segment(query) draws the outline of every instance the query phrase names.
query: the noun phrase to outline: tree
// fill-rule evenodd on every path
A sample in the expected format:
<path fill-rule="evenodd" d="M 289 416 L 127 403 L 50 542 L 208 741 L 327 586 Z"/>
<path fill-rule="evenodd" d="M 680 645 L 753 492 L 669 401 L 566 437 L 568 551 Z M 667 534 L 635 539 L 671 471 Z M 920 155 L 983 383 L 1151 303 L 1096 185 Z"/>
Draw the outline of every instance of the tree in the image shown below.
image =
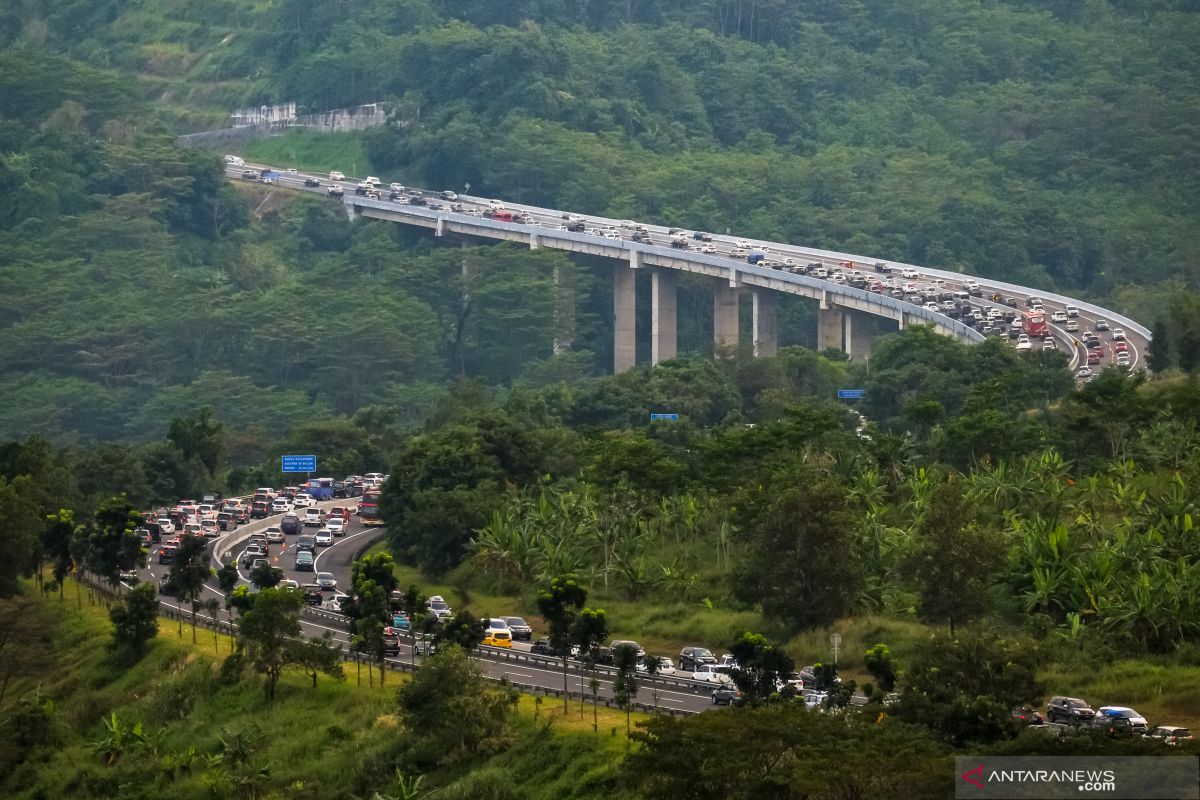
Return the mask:
<path fill-rule="evenodd" d="M 60 601 L 63 597 L 63 590 L 65 579 L 74 568 L 71 550 L 73 540 L 77 534 L 77 527 L 72 509 L 61 509 L 57 512 L 48 516 L 42 535 L 42 551 L 50 561 L 53 577 L 59 588 Z"/>
<path fill-rule="evenodd" d="M 193 417 L 175 417 L 171 421 L 167 438 L 180 452 L 185 460 L 196 459 L 203 465 L 210 477 L 215 474 L 220 464 L 225 445 L 224 424 L 214 419 L 212 407 L 204 406 Z"/>
<path fill-rule="evenodd" d="M 447 647 L 428 657 L 418 672 L 397 691 L 397 703 L 407 729 L 413 731 L 419 742 L 411 756 L 420 762 L 446 764 L 486 751 L 489 742 L 497 740 L 507 728 L 507 710 L 512 699 L 511 691 L 501 691 L 484 679 L 477 665 L 458 647 Z"/>
<path fill-rule="evenodd" d="M 636 648 L 629 646 L 619 646 L 614 649 L 613 654 L 616 674 L 613 680 L 613 697 L 618 707 L 625 711 L 627 723 L 627 737 L 630 732 L 630 714 L 635 704 L 638 690 L 637 669 L 638 656 Z"/>
<path fill-rule="evenodd" d="M 205 539 L 198 536 L 184 536 L 181 541 L 167 578 L 174 591 L 175 595 L 181 603 L 186 602 L 191 605 L 192 631 L 192 642 L 196 642 L 196 618 L 197 608 L 206 582 L 213 572 L 208 564 L 208 551 Z M 182 634 L 182 620 L 180 620 L 180 637 Z"/>
<path fill-rule="evenodd" d="M 265 676 L 265 690 L 268 701 L 274 700 L 276 684 L 284 669 L 296 654 L 292 641 L 301 635 L 299 616 L 304 604 L 303 596 L 300 591 L 288 588 L 268 588 L 253 594 L 249 607 L 242 611 L 238 631 L 240 646 L 245 655 L 246 660 L 255 671 Z"/>
<path fill-rule="evenodd" d="M 389 554 L 380 553 L 355 561 L 352 567 L 352 587 L 350 599 L 343 607 L 351 621 L 351 632 L 356 636 L 364 651 L 371 654 L 379 665 L 381 686 L 384 680 L 386 654 L 385 650 L 384 629 L 392 624 L 390 600 L 397 583 L 394 573 L 394 562 Z"/>
<path fill-rule="evenodd" d="M 0 562 L 0 598 L 9 597 L 18 592 L 20 576 L 29 575 L 35 564 L 35 557 L 40 551 L 40 535 L 43 530 L 43 523 L 39 515 L 34 481 L 27 474 L 15 478 L 10 482 L 0 475 L 0 518 L 3 522 L 5 555 Z"/>
<path fill-rule="evenodd" d="M 891 651 L 885 644 L 878 643 L 864 653 L 865 665 L 881 689 L 886 692 L 891 692 L 895 687 L 896 677 L 896 670 Z"/>
<path fill-rule="evenodd" d="M 283 570 L 269 563 L 269 561 L 264 560 L 264 562 L 254 567 L 250 573 L 250 579 L 252 584 L 260 589 L 277 588 L 284 578 L 284 574 Z"/>
<path fill-rule="evenodd" d="M 1189 375 L 1194 373 L 1200 365 L 1200 324 L 1193 319 L 1180 330 L 1176 343 L 1179 367 Z"/>
<path fill-rule="evenodd" d="M 1151 371 L 1155 373 L 1163 373 L 1171 367 L 1173 360 L 1170 346 L 1169 329 L 1167 319 L 1159 318 L 1155 323 L 1152 329 L 1152 338 L 1149 351 L 1146 355 L 1147 362 Z"/>
<path fill-rule="evenodd" d="M 570 627 L 570 638 L 573 645 L 578 648 L 580 659 L 586 664 L 595 681 L 595 669 L 599 648 L 608 638 L 606 613 L 600 609 L 583 608 L 576 615 Z M 593 689 L 594 718 L 598 687 L 598 683 Z M 583 701 L 581 697 L 581 719 L 583 711 Z"/>
<path fill-rule="evenodd" d="M 140 659 L 148 642 L 157 635 L 157 621 L 159 604 L 156 587 L 151 583 L 143 583 L 132 588 L 125 596 L 123 600 L 113 605 L 109 610 L 109 616 L 114 626 L 114 636 L 110 648 L 123 659 L 131 663 Z"/>
<path fill-rule="evenodd" d="M 828 624 L 848 613 L 865 583 L 862 567 L 854 557 L 854 522 L 847 505 L 845 490 L 831 480 L 811 476 L 793 476 L 794 485 L 784 485 L 766 510 L 746 534 L 748 551 L 731 578 L 736 595 L 743 600 L 761 603 L 765 615 L 802 629 Z"/>
<path fill-rule="evenodd" d="M 733 680 L 747 702 L 755 705 L 766 703 L 791 676 L 794 670 L 794 663 L 788 655 L 760 634 L 745 632 L 732 643 L 730 651 L 739 665 L 732 673 Z"/>
<path fill-rule="evenodd" d="M 439 648 L 446 646 L 456 646 L 468 654 L 482 642 L 486 628 L 486 622 L 474 616 L 470 609 L 462 608 L 451 618 L 441 623 L 435 634 L 435 640 Z"/>
<path fill-rule="evenodd" d="M 232 625 L 233 592 L 237 587 L 240 580 L 240 574 L 234 562 L 230 560 L 225 562 L 216 573 L 218 586 L 224 597 L 224 605 Z"/>
<path fill-rule="evenodd" d="M 433 629 L 428 629 L 428 621 L 432 618 L 425 605 L 426 599 L 414 583 L 403 594 L 400 599 L 400 609 L 407 617 L 409 621 L 409 632 L 413 642 L 410 652 L 410 663 L 415 673 L 415 661 L 417 650 L 418 637 L 424 634 L 433 633 Z"/>
<path fill-rule="evenodd" d="M 292 643 L 293 652 L 290 660 L 302 668 L 312 679 L 312 687 L 316 689 L 318 674 L 323 672 L 339 682 L 345 679 L 342 663 L 342 648 L 334 642 L 330 632 L 326 631 L 321 638 L 310 638 L 303 641 Z"/>
<path fill-rule="evenodd" d="M 571 629 L 575 618 L 586 602 L 587 593 L 573 573 L 554 578 L 539 589 L 537 603 L 539 612 L 548 623 L 551 650 L 561 658 L 563 679 L 563 705 L 564 717 L 568 711 L 568 662 L 572 640 Z"/>
<path fill-rule="evenodd" d="M 900 702 L 895 713 L 902 719 L 924 725 L 940 737 L 956 745 L 993 741 L 1016 733 L 1011 711 L 1015 706 L 1039 702 L 1044 691 L 1036 677 L 1040 661 L 1038 646 L 1032 641 L 1005 637 L 989 632 L 972 632 L 959 636 L 936 634 L 916 651 L 904 679 Z"/>
<path fill-rule="evenodd" d="M 997 534 L 976 523 L 974 510 L 965 496 L 959 482 L 951 476 L 935 487 L 927 508 L 914 534 L 911 550 L 903 567 L 917 585 L 919 595 L 918 612 L 924 619 L 947 622 L 952 636 L 956 625 L 984 613 L 988 608 L 987 584 L 992 575 L 1001 567 L 1004 554 L 1002 542 Z"/>
<path fill-rule="evenodd" d="M 144 566 L 146 557 L 141 540 L 134 530 L 141 521 L 141 516 L 124 497 L 115 497 L 102 503 L 95 513 L 90 523 L 81 531 L 80 540 L 84 568 L 103 578 L 115 589 L 119 581 L 121 572 Z"/>

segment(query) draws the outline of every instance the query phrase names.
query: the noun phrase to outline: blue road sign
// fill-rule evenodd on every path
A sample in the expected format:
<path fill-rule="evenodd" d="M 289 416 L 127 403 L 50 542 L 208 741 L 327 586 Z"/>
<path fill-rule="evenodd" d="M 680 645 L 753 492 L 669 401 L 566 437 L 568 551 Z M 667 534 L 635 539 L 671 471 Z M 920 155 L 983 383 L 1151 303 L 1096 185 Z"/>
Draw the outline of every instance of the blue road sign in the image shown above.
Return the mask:
<path fill-rule="evenodd" d="M 862 399 L 865 395 L 865 389 L 838 389 L 837 394 L 838 400 L 857 399 Z"/>
<path fill-rule="evenodd" d="M 679 413 L 650 413 L 650 421 L 678 421 L 679 417 Z"/>
<path fill-rule="evenodd" d="M 281 458 L 282 469 L 280 470 L 285 473 L 311 473 L 316 471 L 316 455 L 284 455 Z"/>

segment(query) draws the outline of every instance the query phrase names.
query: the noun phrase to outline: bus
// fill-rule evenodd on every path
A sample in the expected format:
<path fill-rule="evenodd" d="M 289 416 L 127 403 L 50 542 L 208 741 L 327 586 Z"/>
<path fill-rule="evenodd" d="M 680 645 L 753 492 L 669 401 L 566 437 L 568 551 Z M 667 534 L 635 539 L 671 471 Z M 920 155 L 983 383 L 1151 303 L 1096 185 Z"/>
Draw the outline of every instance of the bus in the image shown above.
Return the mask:
<path fill-rule="evenodd" d="M 333 498 L 333 478 L 314 478 L 308 480 L 304 492 L 312 497 L 316 500 L 329 500 Z"/>
<path fill-rule="evenodd" d="M 357 513 L 361 523 L 365 526 L 378 526 L 384 524 L 380 514 L 378 493 L 370 493 L 364 495 L 358 506 Z"/>
<path fill-rule="evenodd" d="M 1031 310 L 1023 312 L 1023 332 L 1027 334 L 1030 338 L 1047 338 L 1050 334 L 1049 327 L 1044 312 L 1036 310 Z"/>

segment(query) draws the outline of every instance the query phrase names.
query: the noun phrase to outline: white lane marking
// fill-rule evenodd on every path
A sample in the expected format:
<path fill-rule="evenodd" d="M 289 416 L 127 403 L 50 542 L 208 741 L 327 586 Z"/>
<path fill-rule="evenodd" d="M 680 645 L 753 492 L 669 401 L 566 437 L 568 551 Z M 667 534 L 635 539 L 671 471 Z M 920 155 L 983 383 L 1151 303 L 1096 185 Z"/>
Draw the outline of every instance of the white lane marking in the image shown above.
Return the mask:
<path fill-rule="evenodd" d="M 344 544 L 350 540 L 369 533 L 380 532 L 378 528 L 369 528 L 363 531 L 343 537 L 328 547 L 324 548 L 314 560 L 314 572 L 318 566 L 321 558 L 340 544 Z"/>

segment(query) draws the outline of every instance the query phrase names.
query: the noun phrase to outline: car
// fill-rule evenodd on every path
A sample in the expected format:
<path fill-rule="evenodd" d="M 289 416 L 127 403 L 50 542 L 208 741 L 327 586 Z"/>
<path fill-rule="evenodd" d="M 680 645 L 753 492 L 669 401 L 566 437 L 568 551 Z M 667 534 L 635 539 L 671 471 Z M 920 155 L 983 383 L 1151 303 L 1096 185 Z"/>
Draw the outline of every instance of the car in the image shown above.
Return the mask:
<path fill-rule="evenodd" d="M 1124 353 L 1129 351 L 1129 347 L 1127 341 L 1115 341 L 1112 346 L 1114 353 Z"/>
<path fill-rule="evenodd" d="M 331 530 L 327 528 L 322 528 L 316 532 L 315 539 L 316 546 L 321 547 L 327 547 L 333 545 L 333 534 Z"/>
<path fill-rule="evenodd" d="M 247 541 L 247 545 L 252 546 L 257 546 L 261 548 L 266 552 L 269 551 L 268 541 L 265 535 L 258 534 L 250 537 Z"/>
<path fill-rule="evenodd" d="M 327 190 L 327 195 L 336 198 L 340 198 L 344 196 L 344 191 L 341 187 L 335 186 L 330 186 Z"/>
<path fill-rule="evenodd" d="M 713 705 L 731 705 L 741 699 L 743 693 L 732 685 L 722 685 L 713 689 L 711 696 Z"/>
<path fill-rule="evenodd" d="M 215 520 L 205 520 L 201 522 L 201 527 L 202 535 L 208 538 L 218 538 L 221 530 L 217 521 Z"/>
<path fill-rule="evenodd" d="M 1130 366 L 1131 362 L 1130 356 L 1128 352 L 1117 352 L 1115 358 L 1115 362 L 1117 366 L 1125 367 Z"/>
<path fill-rule="evenodd" d="M 1089 366 L 1081 366 L 1076 370 L 1075 377 L 1078 379 L 1085 379 L 1093 377 L 1093 372 Z"/>
<path fill-rule="evenodd" d="M 714 663 L 701 663 L 696 665 L 692 673 L 693 680 L 715 683 L 730 683 L 732 680 L 728 669 L 720 666 Z"/>
<path fill-rule="evenodd" d="M 697 646 L 687 646 L 682 649 L 678 659 L 679 665 L 679 669 L 684 672 L 694 672 L 698 665 L 707 664 L 715 665 L 718 661 L 709 649 Z"/>
<path fill-rule="evenodd" d="M 533 642 L 531 646 L 530 652 L 534 654 L 545 655 L 550 656 L 555 655 L 549 638 L 542 637 Z"/>
<path fill-rule="evenodd" d="M 1040 725 L 1045 723 L 1045 717 L 1038 711 L 1029 706 L 1018 706 L 1011 711 L 1013 719 L 1025 725 Z"/>
<path fill-rule="evenodd" d="M 1147 720 L 1131 708 L 1116 706 L 1105 706 L 1096 710 L 1095 715 L 1090 723 L 1092 728 L 1102 730 L 1111 734 L 1129 733 L 1138 734 L 1143 734 L 1147 732 L 1148 726 Z"/>
<path fill-rule="evenodd" d="M 1110 327 L 1106 319 L 1099 318 L 1094 321 L 1094 326 L 1097 331 L 1108 331 Z"/>
<path fill-rule="evenodd" d="M 310 605 L 317 606 L 321 605 L 324 601 L 324 597 L 322 589 L 317 583 L 304 584 L 302 588 L 304 601 Z"/>
<path fill-rule="evenodd" d="M 300 532 L 301 528 L 301 522 L 299 516 L 295 514 L 285 514 L 280 521 L 280 528 L 284 534 L 296 534 Z"/>
<path fill-rule="evenodd" d="M 299 493 L 294 496 L 292 503 L 295 509 L 303 508 L 307 508 L 314 505 L 315 501 L 311 496 L 305 493 Z"/>
<path fill-rule="evenodd" d="M 1095 366 L 1100 364 L 1101 358 L 1101 351 L 1093 349 L 1088 351 L 1087 362 L 1088 366 Z"/>
<path fill-rule="evenodd" d="M 320 181 L 316 179 L 312 178 L 306 178 L 304 181 L 304 187 L 317 187 L 321 186 Z"/>
<path fill-rule="evenodd" d="M 175 557 L 178 549 L 177 545 L 170 543 L 164 543 L 160 548 L 158 554 L 158 564 L 170 564 L 174 563 Z"/>
<path fill-rule="evenodd" d="M 663 675 L 673 675 L 676 671 L 673 663 L 670 658 L 666 657 L 647 656 L 638 662 L 637 669 L 640 672 L 648 672 L 647 664 L 652 661 L 657 660 L 658 664 L 658 674 Z"/>
<path fill-rule="evenodd" d="M 532 641 L 532 629 L 523 618 L 514 616 L 508 616 L 503 618 L 512 634 L 513 640 L 521 640 Z"/>
<path fill-rule="evenodd" d="M 315 560 L 312 552 L 307 550 L 301 550 L 296 553 L 294 567 L 295 571 L 315 571 Z"/>
<path fill-rule="evenodd" d="M 806 690 L 801 693 L 806 710 L 815 710 L 820 708 L 826 704 L 830 695 L 827 691 Z"/>
<path fill-rule="evenodd" d="M 169 517 L 161 517 L 156 520 L 156 524 L 159 526 L 161 535 L 172 535 L 175 531 L 175 526 Z"/>
<path fill-rule="evenodd" d="M 216 522 L 220 531 L 227 531 L 235 529 L 238 523 L 236 517 L 231 513 L 226 511 L 222 511 L 217 514 Z"/>
<path fill-rule="evenodd" d="M 295 547 L 299 550 L 304 551 L 315 552 L 316 546 L 315 536 L 305 534 L 298 537 Z"/>
<path fill-rule="evenodd" d="M 1064 311 L 1056 311 L 1051 314 L 1051 322 L 1056 323 L 1066 323 L 1068 320 L 1068 314 Z"/>
<path fill-rule="evenodd" d="M 481 644 L 494 647 L 512 648 L 512 636 L 510 631 L 497 629 L 488 629 L 485 633 Z"/>
<path fill-rule="evenodd" d="M 646 657 L 646 651 L 637 642 L 629 640 L 612 640 L 609 644 L 609 652 L 614 655 L 619 648 L 629 648 L 634 652 L 635 658 L 635 664 L 639 662 Z"/>
<path fill-rule="evenodd" d="M 1044 351 L 1053 351 L 1057 349 L 1057 346 L 1053 339 L 1048 339 L 1043 340 L 1042 349 Z"/>
<path fill-rule="evenodd" d="M 392 617 L 392 626 L 403 631 L 409 631 L 411 628 L 411 621 L 406 613 L 397 610 Z"/>
<path fill-rule="evenodd" d="M 336 517 L 342 519 L 344 524 L 349 524 L 351 516 L 351 512 L 350 508 L 342 506 L 336 506 L 329 509 L 328 516 L 329 519 Z"/>
<path fill-rule="evenodd" d="M 268 543 L 282 543 L 285 539 L 281 527 L 277 526 L 270 526 L 265 531 L 265 536 Z"/>
<path fill-rule="evenodd" d="M 1051 723 L 1064 723 L 1075 724 L 1088 723 L 1095 717 L 1097 712 L 1090 707 L 1084 700 L 1066 696 L 1054 696 L 1047 705 L 1046 720 Z"/>
<path fill-rule="evenodd" d="M 439 619 L 448 618 L 452 616 L 452 611 L 450 607 L 440 595 L 435 595 L 428 599 L 426 605 L 429 612 Z"/>
<path fill-rule="evenodd" d="M 324 591 L 334 591 L 337 587 L 337 581 L 333 573 L 327 572 L 316 572 L 315 583 Z"/>
<path fill-rule="evenodd" d="M 325 515 L 323 511 L 317 508 L 310 507 L 305 510 L 303 521 L 304 527 L 323 527 L 325 520 Z"/>
<path fill-rule="evenodd" d="M 1066 305 L 1065 309 L 1066 313 L 1069 318 L 1075 318 L 1079 316 L 1079 310 L 1077 306 L 1071 305 Z"/>
<path fill-rule="evenodd" d="M 339 171 L 331 171 L 328 176 L 329 180 L 334 181 L 341 181 L 345 180 L 345 175 Z"/>
<path fill-rule="evenodd" d="M 345 525 L 344 521 L 340 516 L 336 517 L 331 516 L 326 521 L 326 529 L 335 537 L 339 537 L 345 535 Z"/>
<path fill-rule="evenodd" d="M 1114 341 L 1122 341 L 1126 340 L 1126 334 L 1123 328 L 1112 328 L 1112 337 Z"/>
<path fill-rule="evenodd" d="M 247 180 L 258 180 L 260 176 L 259 171 L 252 169 L 247 170 L 243 171 L 241 177 Z"/>
<path fill-rule="evenodd" d="M 248 567 L 257 559 L 265 557 L 267 554 L 264 548 L 256 544 L 252 545 L 248 545 L 243 552 L 240 560 L 243 567 Z"/>
<path fill-rule="evenodd" d="M 285 498 L 280 498 L 272 501 L 270 509 L 272 514 L 281 514 L 292 510 L 292 505 Z"/>
<path fill-rule="evenodd" d="M 1027 352 L 1032 349 L 1032 345 L 1026 334 L 1021 334 L 1018 338 L 1015 348 L 1018 352 Z"/>
<path fill-rule="evenodd" d="M 901 271 L 901 277 L 908 279 L 915 279 L 920 277 L 920 273 L 916 269 L 910 268 L 903 268 Z"/>
<path fill-rule="evenodd" d="M 1178 744 L 1182 741 L 1191 741 L 1195 739 L 1189 728 L 1171 726 L 1159 726 L 1145 734 L 1145 738 L 1156 739 L 1161 741 L 1165 744 L 1173 746 Z"/>
<path fill-rule="evenodd" d="M 440 194 L 444 200 L 451 201 L 457 201 L 460 197 L 453 191 L 449 190 L 445 190 Z"/>

